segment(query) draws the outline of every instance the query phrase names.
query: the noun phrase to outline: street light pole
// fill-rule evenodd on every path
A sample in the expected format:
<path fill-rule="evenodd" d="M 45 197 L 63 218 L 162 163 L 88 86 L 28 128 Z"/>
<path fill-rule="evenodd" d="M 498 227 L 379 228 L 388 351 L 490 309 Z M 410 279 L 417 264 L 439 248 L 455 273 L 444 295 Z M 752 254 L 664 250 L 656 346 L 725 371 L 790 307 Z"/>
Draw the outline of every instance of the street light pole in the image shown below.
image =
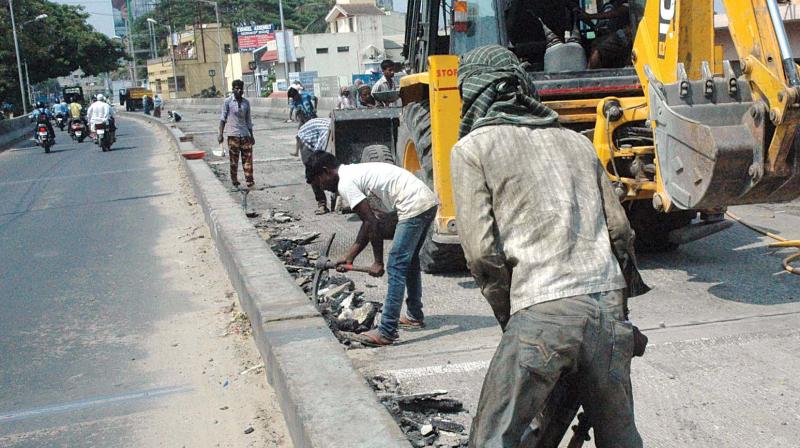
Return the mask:
<path fill-rule="evenodd" d="M 168 43 L 171 60 L 172 69 L 173 75 L 173 80 L 175 87 L 175 99 L 179 98 L 178 97 L 178 85 L 177 81 L 176 68 L 174 54 L 173 38 L 171 25 L 167 24 L 168 33 L 169 33 L 168 39 Z"/>
<path fill-rule="evenodd" d="M 149 39 L 150 51 L 150 55 L 151 59 L 156 57 L 155 52 L 155 44 L 153 24 L 153 19 L 149 18 L 147 19 L 148 27 Z"/>
<path fill-rule="evenodd" d="M 218 3 L 215 1 L 213 2 L 214 6 L 217 25 L 217 31 L 218 43 L 220 62 L 220 70 L 221 68 L 220 76 L 222 88 L 221 91 L 223 96 L 225 96 L 227 89 L 225 74 L 224 58 L 223 43 L 221 37 L 221 27 L 222 25 L 220 19 L 218 7 Z"/>
<path fill-rule="evenodd" d="M 25 72 L 26 82 L 28 94 L 28 103 L 32 106 L 34 105 L 34 101 L 32 101 L 32 87 L 30 83 L 29 76 L 27 60 L 26 59 L 23 63 L 25 68 Z"/>
<path fill-rule="evenodd" d="M 10 14 L 11 17 L 12 31 L 14 42 L 16 55 L 16 59 L 18 68 L 18 76 L 22 103 L 23 113 L 27 115 L 27 108 L 25 98 L 25 92 L 22 74 L 22 66 L 20 60 L 20 56 L 16 30 L 15 20 L 13 6 L 13 0 L 9 0 Z"/>
<path fill-rule="evenodd" d="M 126 37 L 128 41 L 129 53 L 131 57 L 132 76 L 132 80 L 135 88 L 137 85 L 136 62 L 132 36 L 130 29 L 129 22 L 127 18 L 125 20 L 126 33 Z"/>
<path fill-rule="evenodd" d="M 286 29 L 285 27 L 283 9 L 282 4 L 282 0 L 279 0 L 279 10 L 280 20 L 283 38 L 284 48 L 284 66 L 286 82 L 287 88 L 289 85 L 289 74 L 288 61 L 289 55 Z"/>

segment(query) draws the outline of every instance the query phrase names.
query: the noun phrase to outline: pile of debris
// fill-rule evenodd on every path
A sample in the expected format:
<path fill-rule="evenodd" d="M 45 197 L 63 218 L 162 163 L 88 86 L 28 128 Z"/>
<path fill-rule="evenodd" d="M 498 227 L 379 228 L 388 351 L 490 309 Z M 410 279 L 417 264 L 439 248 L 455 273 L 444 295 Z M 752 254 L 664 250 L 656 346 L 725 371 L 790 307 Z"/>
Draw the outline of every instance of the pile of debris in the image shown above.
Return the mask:
<path fill-rule="evenodd" d="M 468 447 L 468 438 L 464 425 L 453 420 L 452 415 L 461 413 L 464 405 L 458 400 L 443 397 L 449 392 L 442 390 L 413 394 L 402 394 L 398 382 L 394 379 L 378 375 L 369 379 L 369 383 L 376 391 L 381 401 L 398 423 L 406 436 L 414 447 Z"/>
<path fill-rule="evenodd" d="M 296 236 L 275 238 L 270 239 L 271 249 L 284 263 L 287 270 L 320 311 L 334 334 L 342 343 L 352 348 L 361 348 L 360 344 L 350 340 L 347 333 L 361 333 L 376 327 L 379 319 L 382 303 L 366 300 L 364 292 L 355 288 L 355 283 L 344 275 L 333 271 L 322 272 L 316 278 L 314 266 L 320 255 L 318 251 L 308 250 L 308 246 L 319 237 L 320 233 L 305 233 Z"/>

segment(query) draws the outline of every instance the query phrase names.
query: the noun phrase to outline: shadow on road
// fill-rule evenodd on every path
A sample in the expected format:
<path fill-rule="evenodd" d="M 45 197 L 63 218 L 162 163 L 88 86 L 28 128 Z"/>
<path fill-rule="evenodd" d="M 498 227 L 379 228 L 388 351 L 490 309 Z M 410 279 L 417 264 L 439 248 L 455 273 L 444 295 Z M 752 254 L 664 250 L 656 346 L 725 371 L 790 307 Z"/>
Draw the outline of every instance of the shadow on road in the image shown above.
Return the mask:
<path fill-rule="evenodd" d="M 686 272 L 689 282 L 709 284 L 708 293 L 723 300 L 747 304 L 772 305 L 800 302 L 800 277 L 786 273 L 782 268 L 781 260 L 789 254 L 792 250 L 781 250 L 768 247 L 758 234 L 737 224 L 723 233 L 683 246 L 672 252 L 656 254 L 641 254 L 640 265 L 643 270 L 666 269 Z"/>

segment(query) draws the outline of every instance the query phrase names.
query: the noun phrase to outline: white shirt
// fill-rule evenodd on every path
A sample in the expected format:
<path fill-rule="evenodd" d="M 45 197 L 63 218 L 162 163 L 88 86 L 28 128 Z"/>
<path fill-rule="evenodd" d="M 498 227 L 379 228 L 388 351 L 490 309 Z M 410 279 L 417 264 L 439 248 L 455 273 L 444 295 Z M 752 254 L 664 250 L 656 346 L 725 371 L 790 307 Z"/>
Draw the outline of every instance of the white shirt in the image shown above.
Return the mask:
<path fill-rule="evenodd" d="M 94 101 L 89 107 L 86 112 L 87 119 L 91 124 L 95 124 L 104 122 L 114 115 L 113 113 L 113 109 L 108 103 L 101 101 Z"/>
<path fill-rule="evenodd" d="M 399 167 L 386 163 L 361 163 L 350 165 L 341 165 L 338 169 L 339 180 L 338 185 L 338 193 L 352 208 L 365 199 L 370 195 L 377 197 L 383 205 L 386 212 L 397 210 L 399 220 L 409 219 L 419 215 L 438 204 L 435 194 L 419 179 L 411 173 Z"/>

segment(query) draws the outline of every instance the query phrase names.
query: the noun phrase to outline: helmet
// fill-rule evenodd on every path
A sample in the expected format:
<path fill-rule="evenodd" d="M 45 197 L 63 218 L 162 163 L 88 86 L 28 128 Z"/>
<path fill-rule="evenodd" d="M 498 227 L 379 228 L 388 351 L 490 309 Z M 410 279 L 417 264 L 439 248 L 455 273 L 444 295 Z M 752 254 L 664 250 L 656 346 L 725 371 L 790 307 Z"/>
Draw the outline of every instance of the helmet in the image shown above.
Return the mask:
<path fill-rule="evenodd" d="M 98 102 L 99 101 L 104 101 L 105 99 L 105 98 L 102 94 L 98 94 L 96 98 Z"/>
<path fill-rule="evenodd" d="M 38 103 L 37 101 L 36 107 L 39 108 L 45 108 L 45 104 L 43 102 L 39 101 Z"/>

